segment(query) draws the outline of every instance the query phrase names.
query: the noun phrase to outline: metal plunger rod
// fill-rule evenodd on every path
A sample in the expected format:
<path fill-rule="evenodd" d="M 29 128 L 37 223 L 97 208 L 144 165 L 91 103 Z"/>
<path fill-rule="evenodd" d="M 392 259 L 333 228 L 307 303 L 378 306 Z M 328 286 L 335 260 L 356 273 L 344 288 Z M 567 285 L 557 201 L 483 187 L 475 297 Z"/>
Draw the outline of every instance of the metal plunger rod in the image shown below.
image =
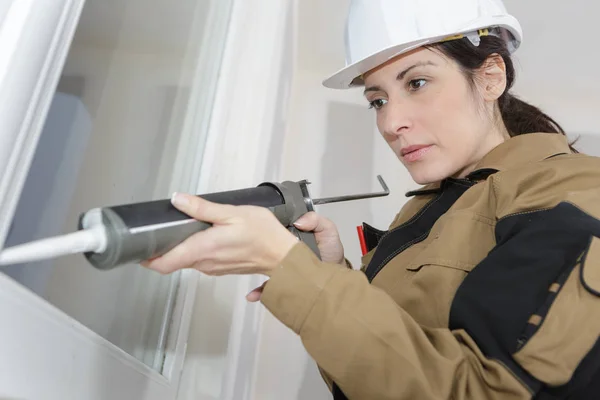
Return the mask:
<path fill-rule="evenodd" d="M 383 189 L 383 192 L 370 193 L 351 195 L 340 196 L 317 199 L 313 199 L 313 205 L 319 205 L 338 202 L 348 201 L 361 199 L 372 198 L 387 196 L 390 192 L 388 187 L 382 177 L 379 174 L 377 177 Z"/>

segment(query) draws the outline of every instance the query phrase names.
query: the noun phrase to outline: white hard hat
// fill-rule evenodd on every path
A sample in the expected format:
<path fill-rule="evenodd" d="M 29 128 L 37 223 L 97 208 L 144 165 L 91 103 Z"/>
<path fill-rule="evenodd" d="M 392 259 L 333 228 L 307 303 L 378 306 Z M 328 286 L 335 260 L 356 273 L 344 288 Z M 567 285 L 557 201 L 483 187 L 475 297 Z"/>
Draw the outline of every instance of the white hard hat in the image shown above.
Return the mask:
<path fill-rule="evenodd" d="M 331 88 L 344 89 L 362 84 L 361 75 L 397 56 L 424 45 L 439 42 L 451 37 L 464 35 L 470 38 L 477 45 L 479 36 L 487 28 L 493 28 L 490 32 L 506 39 L 509 51 L 513 52 L 519 47 L 522 40 L 522 30 L 518 20 L 509 14 L 501 0 L 351 0 L 345 31 L 346 67 L 323 81 L 324 86 Z"/>

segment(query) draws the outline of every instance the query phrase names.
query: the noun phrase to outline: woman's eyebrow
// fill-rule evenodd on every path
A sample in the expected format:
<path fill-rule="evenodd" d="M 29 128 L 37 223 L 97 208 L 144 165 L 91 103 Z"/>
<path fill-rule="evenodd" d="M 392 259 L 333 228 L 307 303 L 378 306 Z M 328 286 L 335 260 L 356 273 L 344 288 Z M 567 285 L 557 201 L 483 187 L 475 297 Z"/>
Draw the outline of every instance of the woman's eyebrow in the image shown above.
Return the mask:
<path fill-rule="evenodd" d="M 405 69 L 398 74 L 396 79 L 399 80 L 403 80 L 406 75 L 409 71 L 415 68 L 423 66 L 436 66 L 435 62 L 429 61 L 420 61 L 416 63 Z M 378 91 L 382 90 L 380 86 L 376 85 L 365 88 L 363 95 L 365 95 L 369 92 Z"/>
<path fill-rule="evenodd" d="M 396 79 L 398 80 L 402 80 L 409 71 L 415 68 L 423 66 L 427 66 L 431 65 L 432 66 L 436 66 L 436 64 L 431 61 L 420 61 L 402 71 L 398 74 Z"/>

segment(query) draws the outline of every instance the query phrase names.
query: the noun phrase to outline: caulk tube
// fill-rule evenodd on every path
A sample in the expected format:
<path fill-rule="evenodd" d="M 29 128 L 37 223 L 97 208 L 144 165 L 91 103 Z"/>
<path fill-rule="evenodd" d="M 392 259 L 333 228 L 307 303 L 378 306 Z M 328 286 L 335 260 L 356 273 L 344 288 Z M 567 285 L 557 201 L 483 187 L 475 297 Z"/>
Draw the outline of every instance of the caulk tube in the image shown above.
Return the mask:
<path fill-rule="evenodd" d="M 79 221 L 79 229 L 96 229 L 101 226 L 106 231 L 106 246 L 104 251 L 83 253 L 88 261 L 95 267 L 102 270 L 108 270 L 124 264 L 141 262 L 164 254 L 195 233 L 206 229 L 212 225 L 194 219 L 176 209 L 168 199 L 148 202 L 93 209 L 81 215 Z M 209 201 L 222 204 L 263 206 L 271 209 L 280 220 L 288 219 L 282 194 L 275 186 L 260 186 L 255 188 L 207 194 L 199 196 Z"/>

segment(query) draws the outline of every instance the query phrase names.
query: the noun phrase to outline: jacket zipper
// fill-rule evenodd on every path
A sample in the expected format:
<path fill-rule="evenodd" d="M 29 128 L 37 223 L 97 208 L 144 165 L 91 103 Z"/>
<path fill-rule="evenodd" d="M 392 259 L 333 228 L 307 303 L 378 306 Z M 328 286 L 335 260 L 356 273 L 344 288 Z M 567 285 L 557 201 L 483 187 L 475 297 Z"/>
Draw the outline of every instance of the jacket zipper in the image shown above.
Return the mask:
<path fill-rule="evenodd" d="M 387 231 L 380 239 L 377 245 L 378 248 L 381 243 L 382 243 L 382 241 L 392 233 L 410 224 L 411 224 L 419 218 L 420 218 L 422 214 L 426 211 L 429 206 L 441 196 L 441 191 L 437 196 L 432 199 L 427 203 L 412 217 L 407 221 L 399 226 Z"/>
<path fill-rule="evenodd" d="M 441 196 L 443 192 L 443 188 L 441 186 L 440 188 L 431 190 L 431 193 L 426 193 L 428 194 L 437 193 L 438 195 L 432 199 L 427 203 L 414 215 L 409 220 L 397 227 L 387 231 L 380 239 L 377 246 L 389 235 L 399 229 L 407 225 L 412 223 L 422 215 L 430 205 L 434 202 Z M 468 178 L 460 179 L 448 178 L 448 180 L 456 182 L 462 182 L 467 183 L 471 186 L 479 182 Z M 416 242 L 412 244 L 419 243 Z"/>
<path fill-rule="evenodd" d="M 369 265 L 365 270 L 365 274 L 369 280 L 371 282 L 389 260 L 416 243 L 420 242 L 426 238 L 429 232 L 415 239 L 396 250 L 383 261 L 379 263 L 376 267 Z M 427 203 L 414 215 L 409 220 L 393 229 L 387 231 L 380 239 L 376 247 L 379 248 L 385 239 L 392 233 L 413 223 L 424 214 L 424 213 L 432 203 L 439 199 L 442 194 L 442 191 L 436 197 L 432 199 Z"/>

